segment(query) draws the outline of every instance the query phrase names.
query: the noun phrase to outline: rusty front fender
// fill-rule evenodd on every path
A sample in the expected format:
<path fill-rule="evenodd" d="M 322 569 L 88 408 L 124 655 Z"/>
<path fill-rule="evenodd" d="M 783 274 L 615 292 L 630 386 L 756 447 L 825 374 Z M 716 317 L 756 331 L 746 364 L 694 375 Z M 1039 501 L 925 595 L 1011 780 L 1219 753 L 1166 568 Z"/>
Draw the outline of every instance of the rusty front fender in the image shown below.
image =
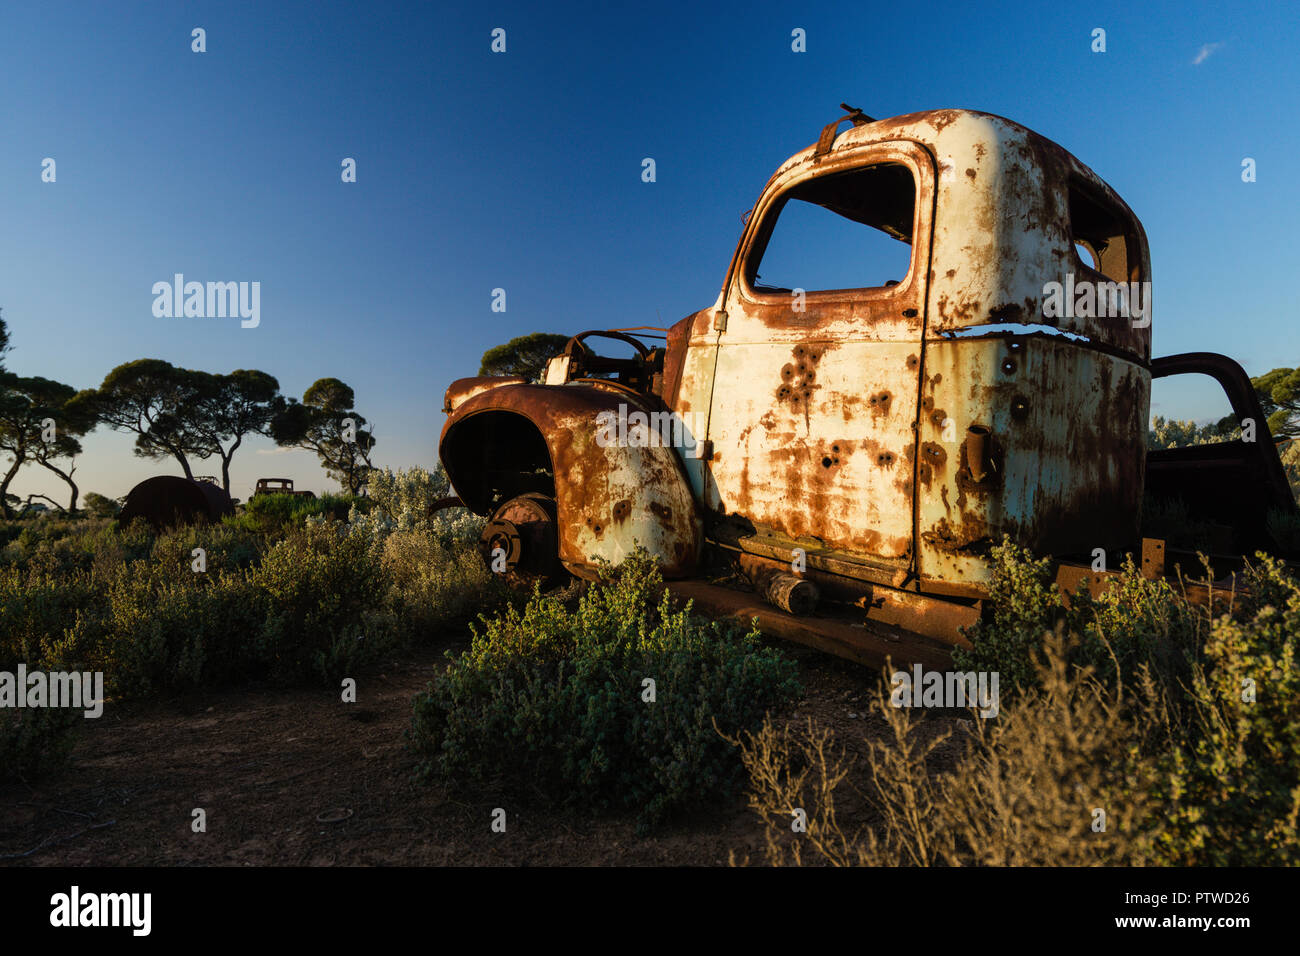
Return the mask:
<path fill-rule="evenodd" d="M 472 511 L 482 514 L 490 508 L 492 491 L 485 478 L 493 472 L 549 467 L 554 477 L 560 560 L 569 571 L 582 577 L 592 578 L 601 559 L 618 564 L 640 544 L 653 555 L 669 578 L 688 577 L 697 570 L 703 545 L 703 525 L 682 463 L 675 449 L 661 445 L 639 447 L 598 441 L 600 413 L 651 412 L 638 396 L 612 386 L 507 384 L 476 394 L 459 404 L 446 421 L 440 443 L 440 457 L 458 494 Z M 549 462 L 540 462 L 540 453 L 527 450 L 544 446 Z"/>

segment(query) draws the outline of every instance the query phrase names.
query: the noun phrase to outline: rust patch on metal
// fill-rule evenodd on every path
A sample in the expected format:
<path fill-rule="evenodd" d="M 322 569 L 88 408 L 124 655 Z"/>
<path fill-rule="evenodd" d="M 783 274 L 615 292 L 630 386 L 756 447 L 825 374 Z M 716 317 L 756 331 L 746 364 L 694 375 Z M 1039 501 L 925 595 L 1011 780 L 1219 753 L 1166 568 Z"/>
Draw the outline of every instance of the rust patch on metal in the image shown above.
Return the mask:
<path fill-rule="evenodd" d="M 989 531 L 988 523 L 977 514 L 965 513 L 960 516 L 958 523 L 954 524 L 945 518 L 938 521 L 932 529 L 922 534 L 922 539 L 940 551 L 949 552 L 973 551 L 979 553 L 986 552 L 993 544 Z"/>
<path fill-rule="evenodd" d="M 937 469 L 943 468 L 946 463 L 947 457 L 947 453 L 942 444 L 931 442 L 925 442 L 922 447 L 924 456 L 924 461 L 930 464 Z"/>
<path fill-rule="evenodd" d="M 444 413 L 450 413 L 467 400 L 485 391 L 502 386 L 526 383 L 525 379 L 518 376 L 479 376 L 459 379 L 453 382 L 445 392 L 443 408 Z"/>
<path fill-rule="evenodd" d="M 842 439 L 831 444 L 822 457 L 821 462 L 822 467 L 829 470 L 838 468 L 842 460 L 847 460 L 854 450 L 854 442 Z"/>
<path fill-rule="evenodd" d="M 892 394 L 886 390 L 882 390 L 870 396 L 867 401 L 870 412 L 873 417 L 882 417 L 888 415 L 893 398 Z"/>
<path fill-rule="evenodd" d="M 669 507 L 656 502 L 649 503 L 649 510 L 660 522 L 665 528 L 670 530 L 674 528 L 673 515 L 673 510 Z"/>

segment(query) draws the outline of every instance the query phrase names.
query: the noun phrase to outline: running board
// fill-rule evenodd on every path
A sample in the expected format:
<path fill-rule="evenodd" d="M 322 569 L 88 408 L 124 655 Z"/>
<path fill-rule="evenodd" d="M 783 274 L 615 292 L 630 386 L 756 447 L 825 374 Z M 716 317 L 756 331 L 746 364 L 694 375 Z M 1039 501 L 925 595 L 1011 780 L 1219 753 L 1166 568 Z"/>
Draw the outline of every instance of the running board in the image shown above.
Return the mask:
<path fill-rule="evenodd" d="M 894 667 L 918 664 L 933 671 L 950 669 L 952 644 L 876 621 L 856 620 L 847 616 L 795 616 L 774 608 L 757 595 L 695 580 L 667 582 L 668 593 L 680 601 L 692 601 L 696 611 L 713 618 L 735 618 L 748 626 L 755 618 L 761 633 L 803 644 L 874 668 L 883 667 L 887 661 Z"/>

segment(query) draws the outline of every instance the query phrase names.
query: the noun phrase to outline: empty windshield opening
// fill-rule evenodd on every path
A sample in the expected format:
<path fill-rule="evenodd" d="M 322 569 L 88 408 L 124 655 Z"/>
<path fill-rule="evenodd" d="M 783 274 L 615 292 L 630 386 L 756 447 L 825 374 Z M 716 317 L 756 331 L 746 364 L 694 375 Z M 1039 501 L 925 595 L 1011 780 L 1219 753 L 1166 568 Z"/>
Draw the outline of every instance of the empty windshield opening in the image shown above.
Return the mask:
<path fill-rule="evenodd" d="M 916 186 L 912 171 L 901 164 L 882 164 L 808 180 L 785 193 L 767 217 L 766 242 L 761 236 L 750 259 L 749 283 L 759 292 L 788 292 L 797 288 L 809 292 L 883 287 L 902 283 L 910 269 Z"/>

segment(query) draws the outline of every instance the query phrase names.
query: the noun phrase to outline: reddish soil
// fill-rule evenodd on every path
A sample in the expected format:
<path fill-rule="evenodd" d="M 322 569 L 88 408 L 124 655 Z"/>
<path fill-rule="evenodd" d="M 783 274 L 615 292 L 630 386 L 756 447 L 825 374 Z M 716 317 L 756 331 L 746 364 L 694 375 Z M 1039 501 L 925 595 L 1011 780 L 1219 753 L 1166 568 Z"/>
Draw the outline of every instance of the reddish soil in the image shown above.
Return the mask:
<path fill-rule="evenodd" d="M 68 767 L 34 785 L 0 786 L 0 863 L 7 865 L 309 865 L 727 865 L 730 853 L 762 860 L 762 828 L 742 799 L 670 824 L 648 836 L 638 836 L 630 818 L 595 819 L 517 808 L 490 794 L 470 795 L 412 783 L 415 761 L 402 744 L 414 697 L 443 661 L 443 650 L 464 647 L 465 634 L 408 654 L 358 682 L 358 703 L 348 705 L 321 689 L 248 685 L 175 701 L 106 707 L 103 718 L 88 722 Z M 860 742 L 872 720 L 864 719 L 877 679 L 867 670 L 810 650 L 786 646 L 799 663 L 807 696 L 788 716 L 812 716 L 850 746 Z M 494 806 L 507 808 L 507 833 L 492 833 L 489 823 Z M 192 809 L 206 809 L 207 833 L 191 833 Z M 346 819 L 325 823 L 333 810 Z"/>

